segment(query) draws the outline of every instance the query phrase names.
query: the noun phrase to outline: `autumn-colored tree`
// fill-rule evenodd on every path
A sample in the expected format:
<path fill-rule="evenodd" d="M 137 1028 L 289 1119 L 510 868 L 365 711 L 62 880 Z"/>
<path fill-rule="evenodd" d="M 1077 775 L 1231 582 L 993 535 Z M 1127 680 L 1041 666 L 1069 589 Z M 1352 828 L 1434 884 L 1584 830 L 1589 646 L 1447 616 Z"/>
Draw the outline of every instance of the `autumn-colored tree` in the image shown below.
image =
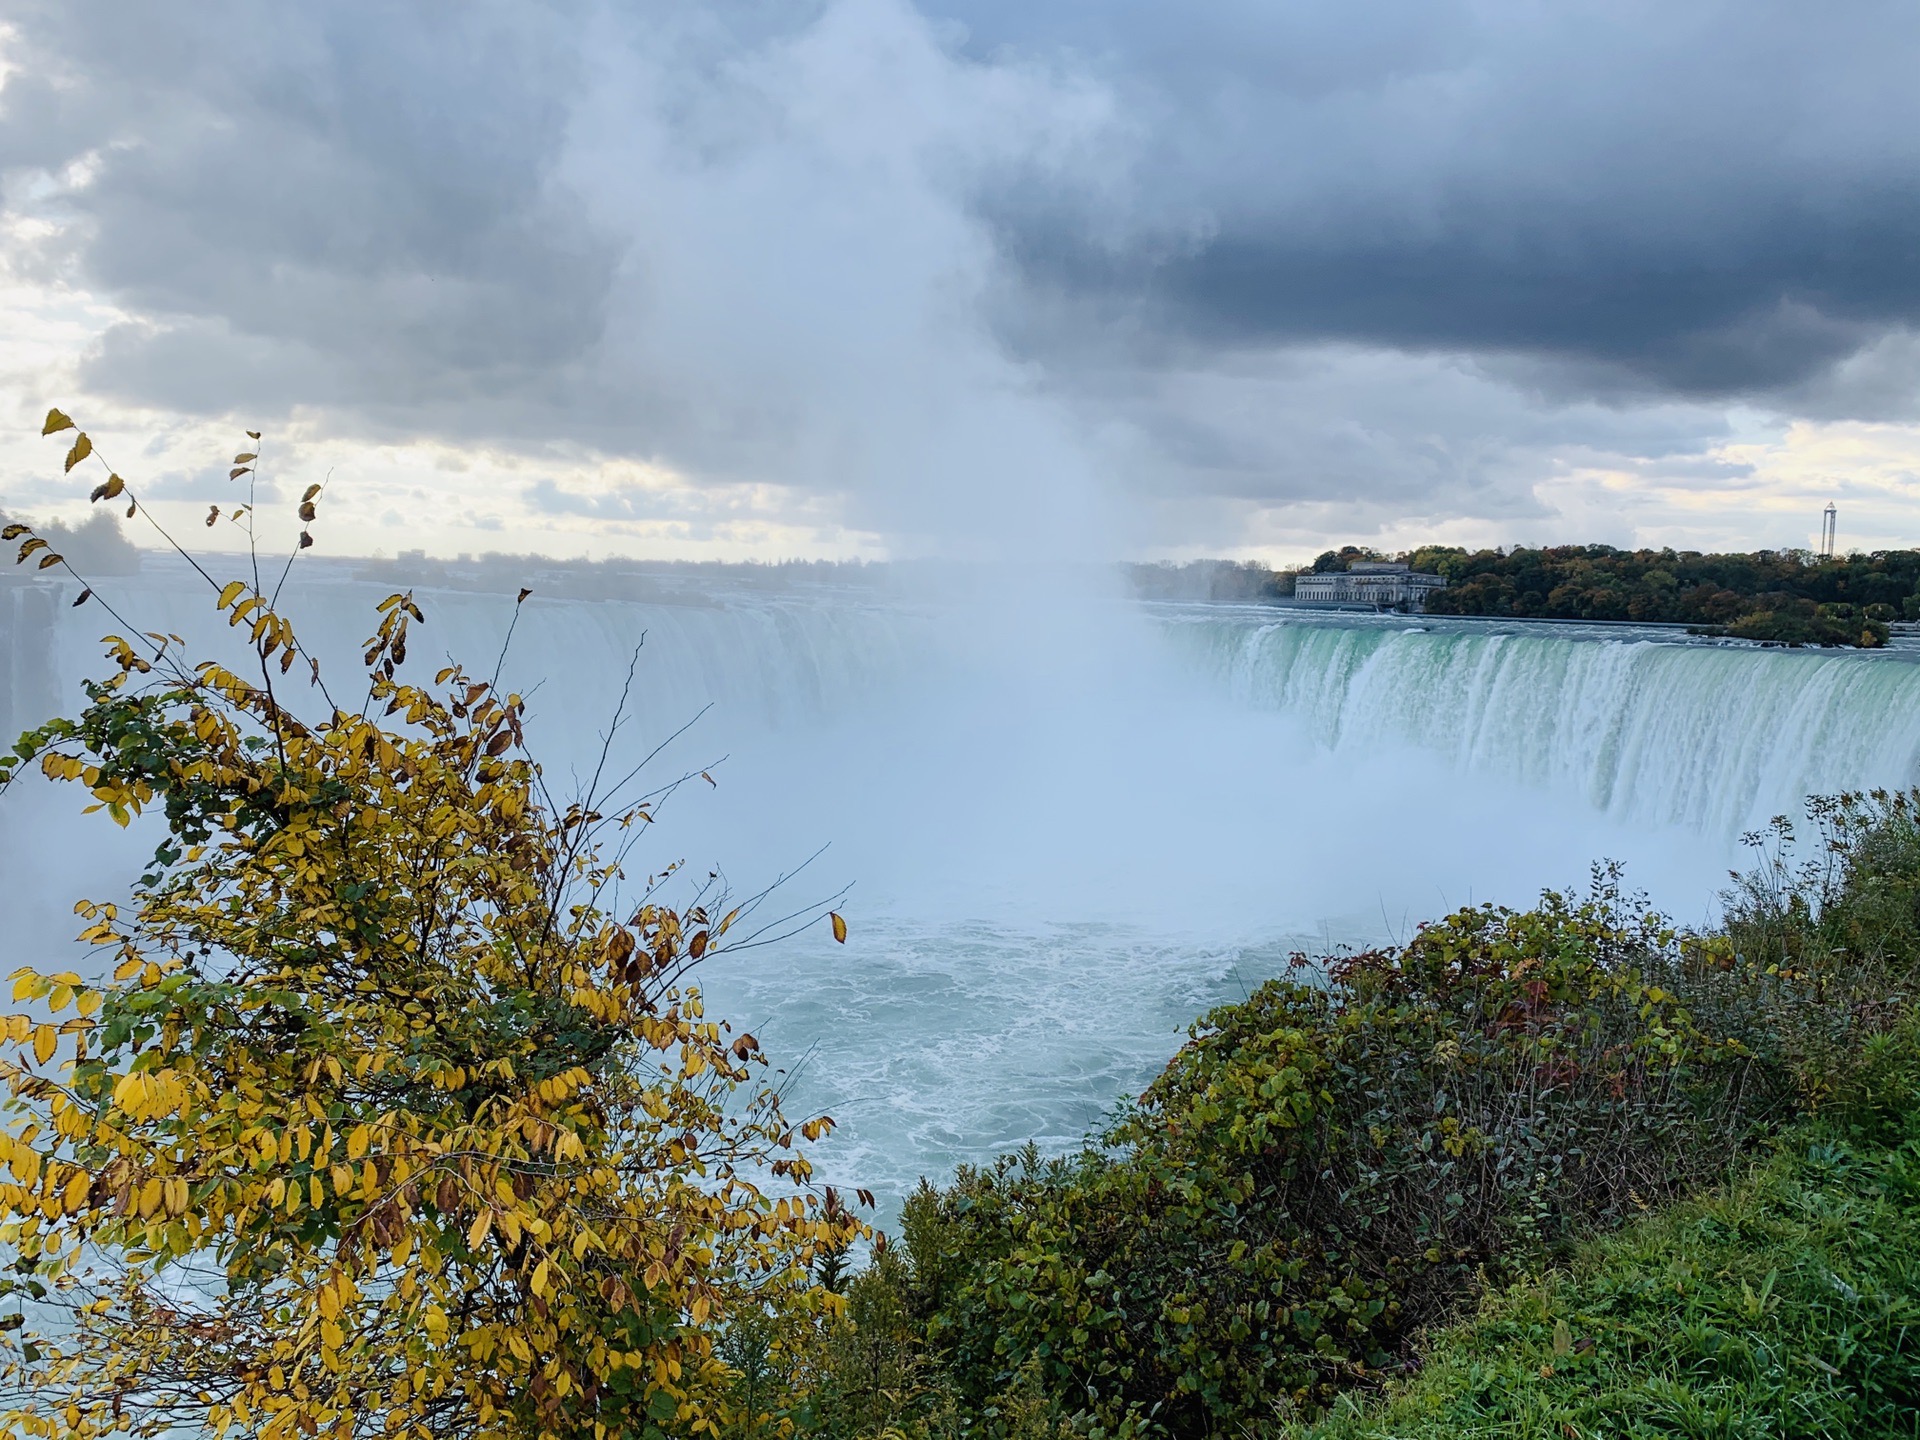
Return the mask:
<path fill-rule="evenodd" d="M 123 621 L 82 712 L 31 731 L 0 764 L 0 789 L 27 767 L 86 788 L 94 808 L 121 825 L 157 810 L 166 833 L 128 903 L 79 906 L 106 979 L 18 971 L 0 1071 L 11 1096 L 0 1140 L 0 1239 L 12 1260 L 0 1333 L 0 1422 L 13 1434 L 87 1438 L 202 1427 L 219 1436 L 642 1437 L 713 1434 L 729 1422 L 727 1374 L 713 1344 L 730 1314 L 780 1315 L 802 1329 L 838 1303 L 807 1271 L 860 1230 L 849 1213 L 817 1204 L 795 1136 L 816 1139 L 832 1122 L 784 1119 L 754 1038 L 705 1018 L 687 968 L 753 938 L 755 898 L 735 906 L 713 879 L 668 904 L 660 875 L 631 885 L 622 866 L 653 808 L 599 777 L 576 803 L 557 804 L 524 747 L 522 698 L 451 665 L 423 684 L 401 678 L 419 608 L 409 594 L 386 599 L 364 656 L 364 692 L 342 704 L 261 579 L 256 557 L 249 579 L 209 583 L 211 600 L 252 645 L 245 675 Z M 67 564 L 29 529 L 10 525 L 22 561 Z M 111 471 L 94 499 L 133 498 Z M 66 468 L 98 456 L 78 433 Z M 258 436 L 233 471 L 253 474 Z M 56 410 L 45 433 L 74 429 Z"/>

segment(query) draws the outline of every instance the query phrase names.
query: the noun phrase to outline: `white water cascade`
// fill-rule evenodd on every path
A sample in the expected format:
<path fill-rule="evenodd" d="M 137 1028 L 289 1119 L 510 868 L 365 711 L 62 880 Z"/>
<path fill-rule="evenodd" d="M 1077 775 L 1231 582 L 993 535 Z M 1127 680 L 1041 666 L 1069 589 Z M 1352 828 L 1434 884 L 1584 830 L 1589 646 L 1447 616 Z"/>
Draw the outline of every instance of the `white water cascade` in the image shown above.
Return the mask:
<path fill-rule="evenodd" d="M 1852 788 L 1910 785 L 1920 776 L 1920 667 L 1914 654 L 1792 650 L 1686 642 L 1686 637 L 1647 628 L 1580 627 L 1324 615 L 1225 615 L 1215 608 L 1169 612 L 1166 627 L 1200 672 L 1242 702 L 1295 715 L 1319 744 L 1357 756 L 1390 744 L 1415 744 L 1438 753 L 1458 771 L 1498 776 L 1578 798 L 1595 811 L 1646 824 L 1680 826 L 1719 840 L 1760 825 L 1776 814 L 1797 814 L 1806 795 Z"/>
<path fill-rule="evenodd" d="M 745 1024 L 794 1069 L 794 1105 L 830 1110 L 843 1127 L 818 1156 L 825 1176 L 899 1197 L 915 1181 L 1028 1139 L 1066 1146 L 1167 1057 L 1188 1020 L 1278 971 L 1291 951 L 1400 935 L 1421 919 L 1476 899 L 1526 903 L 1541 886 L 1578 884 L 1589 861 L 1612 856 L 1684 921 L 1704 918 L 1744 831 L 1821 790 L 1911 783 L 1920 773 L 1920 668 L 1913 656 L 1787 652 L 1694 643 L 1663 632 L 1386 619 L 1227 607 L 1018 602 L 984 613 L 874 587 L 769 586 L 712 579 L 663 587 L 644 601 L 530 599 L 520 610 L 503 678 L 530 694 L 530 737 L 560 789 L 592 761 L 637 649 L 634 691 L 615 757 L 631 759 L 699 716 L 656 762 L 663 777 L 727 762 L 671 802 L 648 859 L 725 867 L 739 889 L 752 889 L 831 845 L 786 888 L 801 903 L 853 883 L 846 947 L 818 932 L 707 968 L 711 1009 Z M 35 785 L 0 796 L 0 864 L 9 882 L 8 961 L 59 959 L 72 899 L 127 877 L 152 838 L 76 817 L 71 795 Z M 79 678 L 100 671 L 98 637 L 117 626 L 96 602 L 74 610 L 74 586 L 0 586 L 0 717 L 12 731 L 78 703 Z M 351 675 L 385 589 L 316 566 L 290 588 L 287 609 L 334 676 Z M 450 656 L 489 672 L 516 610 L 511 595 L 434 591 L 409 649 L 423 672 Z M 205 582 L 156 564 L 101 591 L 130 624 L 243 654 L 214 616 Z"/>

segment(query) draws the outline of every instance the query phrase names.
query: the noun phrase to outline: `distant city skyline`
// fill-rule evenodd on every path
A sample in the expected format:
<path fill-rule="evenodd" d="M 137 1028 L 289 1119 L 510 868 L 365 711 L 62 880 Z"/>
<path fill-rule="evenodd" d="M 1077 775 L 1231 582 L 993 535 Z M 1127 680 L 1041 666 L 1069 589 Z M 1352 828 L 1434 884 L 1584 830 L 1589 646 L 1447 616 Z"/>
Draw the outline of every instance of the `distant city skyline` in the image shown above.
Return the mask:
<path fill-rule="evenodd" d="M 1331 545 L 1610 543 L 1713 550 L 1818 546 L 1823 507 L 1840 507 L 1839 550 L 1920 544 L 1920 17 L 1911 5 L 1502 0 L 1014 5 L 995 0 L 817 0 L 799 6 L 492 3 L 446 10 L 327 0 L 296 9 L 14 0 L 0 23 L 0 507 L 72 520 L 86 507 L 36 423 L 49 404 L 70 409 L 163 517 L 187 526 L 228 496 L 225 464 L 245 429 L 264 429 L 269 499 L 333 475 L 318 534 L 327 553 L 503 551 L 725 559 L 925 554 L 1301 560 Z"/>

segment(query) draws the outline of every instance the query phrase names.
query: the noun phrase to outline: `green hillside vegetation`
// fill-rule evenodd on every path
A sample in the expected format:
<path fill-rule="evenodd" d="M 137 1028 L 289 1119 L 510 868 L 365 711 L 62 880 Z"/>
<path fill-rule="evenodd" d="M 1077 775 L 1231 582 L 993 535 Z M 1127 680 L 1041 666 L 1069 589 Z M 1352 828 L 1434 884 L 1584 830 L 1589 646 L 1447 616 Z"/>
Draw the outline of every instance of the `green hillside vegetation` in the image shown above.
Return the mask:
<path fill-rule="evenodd" d="M 1920 1425 L 1920 1127 L 1909 1073 L 1899 1075 L 1899 1109 L 1865 1131 L 1844 1116 L 1794 1127 L 1768 1159 L 1719 1194 L 1680 1205 L 1584 1248 L 1566 1271 L 1491 1296 L 1472 1321 L 1437 1337 L 1421 1374 L 1383 1405 L 1344 1401 L 1327 1421 L 1297 1431 L 1299 1440 L 1473 1440 L 1477 1437 L 1831 1437 L 1836 1440 L 1913 1436 Z M 1908 1033 L 1887 1060 L 1902 1071 L 1910 1067 L 1915 1037 Z"/>
<path fill-rule="evenodd" d="M 1029 1149 L 913 1197 L 896 1240 L 848 1284 L 851 1325 L 795 1375 L 794 1422 L 830 1436 L 1416 1435 L 1911 1435 L 1916 1375 L 1909 1321 L 1920 1305 L 1920 1049 L 1909 997 L 1920 958 L 1920 796 L 1881 796 L 1816 803 L 1814 865 L 1795 869 L 1784 824 L 1733 895 L 1722 930 L 1687 934 L 1622 894 L 1610 870 L 1581 898 L 1549 894 L 1530 912 L 1478 906 L 1423 929 L 1407 946 L 1337 959 L 1325 975 L 1306 971 L 1208 1015 L 1159 1079 L 1081 1154 L 1047 1160 Z"/>
<path fill-rule="evenodd" d="M 1393 555 L 1353 545 L 1322 553 L 1307 570 L 1310 574 L 1344 570 L 1357 561 L 1394 559 L 1446 577 L 1451 585 L 1428 600 L 1428 613 L 1473 616 L 1684 624 L 1704 632 L 1786 645 L 1884 646 L 1892 622 L 1920 620 L 1920 551 L 1902 550 L 1850 555 L 1823 562 L 1803 551 L 1760 551 L 1747 554 L 1711 554 L 1667 549 L 1625 551 L 1602 545 L 1468 551 L 1460 547 L 1427 546 Z M 1149 599 L 1224 602 L 1273 600 L 1292 595 L 1296 571 L 1222 561 L 1130 566 L 1129 575 L 1136 592 Z"/>
<path fill-rule="evenodd" d="M 1677 622 L 1745 638 L 1805 644 L 1883 645 L 1888 622 L 1920 618 L 1920 551 L 1903 550 L 1851 555 L 1823 562 L 1797 550 L 1718 555 L 1668 550 L 1623 551 L 1604 546 L 1566 546 L 1537 549 L 1467 551 L 1450 547 L 1424 547 L 1403 557 L 1417 568 L 1445 575 L 1452 584 L 1428 603 L 1431 613 Z"/>

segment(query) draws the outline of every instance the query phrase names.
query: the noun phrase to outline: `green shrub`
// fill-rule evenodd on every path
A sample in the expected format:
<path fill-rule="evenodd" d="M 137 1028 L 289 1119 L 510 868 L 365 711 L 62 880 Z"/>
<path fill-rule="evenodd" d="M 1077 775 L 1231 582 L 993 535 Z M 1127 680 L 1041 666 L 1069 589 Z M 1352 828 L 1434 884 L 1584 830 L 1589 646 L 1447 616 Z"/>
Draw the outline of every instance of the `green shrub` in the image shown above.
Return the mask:
<path fill-rule="evenodd" d="M 1491 1297 L 1473 1321 L 1436 1338 L 1421 1375 L 1382 1403 L 1348 1396 L 1328 1419 L 1298 1434 L 1300 1440 L 1474 1440 L 1478 1437 L 1685 1437 L 1862 1440 L 1920 1434 L 1920 1128 L 1909 1105 L 1887 1144 L 1853 1134 L 1841 1110 L 1791 1131 L 1774 1157 L 1719 1194 L 1678 1205 L 1584 1249 L 1568 1272 Z M 1881 1037 L 1881 1058 L 1908 1072 L 1920 1047 L 1911 1030 Z"/>
<path fill-rule="evenodd" d="M 1111 1429 L 1142 1421 L 1192 1434 L 1298 1415 L 1403 1363 L 1418 1329 L 1448 1315 L 1517 1257 L 1556 1254 L 1583 1226 L 1613 1219 L 1717 1173 L 1781 1101 L 1743 1044 L 1700 1027 L 1685 1002 L 1690 991 L 1726 1010 L 1729 968 L 1720 957 L 1628 904 L 1608 871 L 1584 903 L 1549 894 L 1535 911 L 1471 908 L 1423 930 L 1407 947 L 1339 959 L 1320 980 L 1270 981 L 1245 1003 L 1218 1009 L 1096 1149 L 1048 1162 L 1030 1151 L 914 1196 L 902 1221 L 927 1336 L 964 1404 L 983 1408 L 1024 1366 L 1090 1422 Z"/>
<path fill-rule="evenodd" d="M 1725 627 L 1707 627 L 1711 633 L 1787 645 L 1854 646 L 1873 649 L 1885 645 L 1889 634 L 1886 622 L 1869 617 L 1861 607 L 1846 603 L 1816 605 L 1811 601 L 1784 596 L 1761 598 L 1772 603 L 1769 608 L 1753 610 Z"/>
<path fill-rule="evenodd" d="M 1920 976 L 1920 792 L 1876 793 L 1817 798 L 1808 803 L 1812 855 L 1802 858 L 1794 826 L 1783 817 L 1746 839 L 1759 858 L 1726 896 L 1723 949 L 1737 960 L 1744 991 L 1724 1027 L 1743 1026 L 1743 1039 L 1773 1067 L 1790 1077 L 1802 1107 L 1814 1111 L 1837 1100 L 1853 1104 L 1868 1043 L 1910 1012 Z"/>
<path fill-rule="evenodd" d="M 905 1258 L 879 1236 L 871 1262 L 847 1282 L 844 1321 L 828 1330 L 822 1350 L 813 1356 L 803 1426 L 816 1435 L 850 1438 L 896 1433 L 925 1423 L 940 1406 L 939 1380 L 930 1373 L 918 1340 L 920 1328 L 908 1308 L 909 1287 Z"/>
<path fill-rule="evenodd" d="M 1911 1263 L 1908 1220 L 1889 1217 L 1907 1177 L 1920 1177 L 1920 1046 L 1911 998 L 1920 968 L 1920 793 L 1813 801 L 1811 860 L 1801 860 L 1785 820 L 1752 837 L 1760 862 L 1729 891 L 1721 930 L 1685 935 L 1622 896 L 1609 868 L 1580 902 L 1549 893 L 1533 911 L 1470 908 L 1422 930 L 1406 947 L 1343 957 L 1205 1016 L 1164 1072 L 1091 1147 L 1063 1158 L 1027 1150 L 917 1193 L 902 1215 L 903 1240 L 852 1283 L 849 1319 L 817 1361 L 804 1425 L 835 1437 L 1014 1440 L 1263 1432 L 1304 1423 L 1333 1401 L 1357 1414 L 1380 1383 L 1419 1368 L 1422 1341 L 1491 1290 L 1496 1299 L 1466 1340 L 1444 1341 L 1391 1424 L 1357 1434 L 1611 1434 L 1592 1419 L 1626 1403 L 1641 1434 L 1822 1434 L 1881 1423 L 1909 1373 L 1898 1297 Z M 1715 1272 L 1677 1220 L 1645 1222 L 1683 1193 L 1711 1185 L 1794 1114 L 1812 1114 L 1846 1182 L 1807 1184 L 1807 1143 L 1734 1197 L 1759 1229 L 1727 1231 L 1755 1254 Z M 1870 1231 L 1856 1269 L 1821 1262 L 1861 1297 L 1837 1308 L 1808 1429 L 1778 1420 L 1805 1365 L 1778 1347 L 1818 1297 L 1784 1256 L 1826 1255 L 1850 1227 Z M 1537 1276 L 1594 1253 L 1614 1257 L 1604 1297 L 1625 1319 L 1607 1333 L 1592 1303 L 1572 1317 Z M 1819 1203 L 1841 1218 L 1790 1234 L 1791 1205 Z M 1638 1224 L 1613 1250 L 1591 1251 L 1590 1235 L 1626 1219 Z M 1871 1357 L 1871 1374 L 1846 1369 L 1854 1343 Z M 1459 1372 L 1462 1399 L 1433 1378 Z"/>

